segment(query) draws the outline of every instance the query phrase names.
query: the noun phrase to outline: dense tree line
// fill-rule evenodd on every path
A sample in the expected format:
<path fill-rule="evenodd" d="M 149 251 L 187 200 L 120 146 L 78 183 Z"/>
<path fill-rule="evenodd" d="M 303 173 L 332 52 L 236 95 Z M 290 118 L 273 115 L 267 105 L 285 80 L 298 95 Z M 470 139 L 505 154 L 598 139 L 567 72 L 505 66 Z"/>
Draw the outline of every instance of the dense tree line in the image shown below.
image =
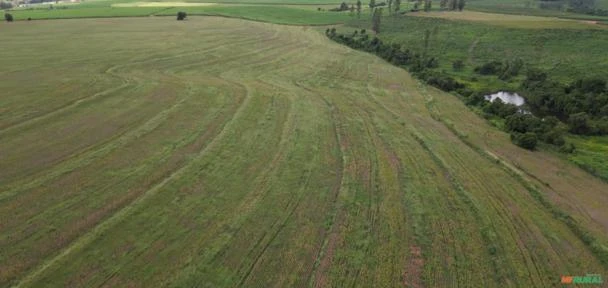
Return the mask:
<path fill-rule="evenodd" d="M 600 9 L 596 8 L 595 1 L 596 0 L 544 0 L 539 2 L 539 8 L 543 9 L 562 10 L 569 12 L 581 13 L 585 14 L 601 16 L 608 16 L 608 10 Z"/>
<path fill-rule="evenodd" d="M 8 2 L 0 1 L 0 9 L 2 10 L 9 9 L 13 8 L 13 6 L 11 2 Z"/>
<path fill-rule="evenodd" d="M 355 49 L 365 51 L 376 55 L 397 66 L 406 68 L 413 73 L 419 78 L 431 85 L 446 91 L 453 91 L 465 88 L 464 84 L 460 83 L 454 79 L 441 72 L 430 70 L 439 66 L 437 58 L 425 56 L 425 53 L 421 53 L 405 48 L 397 43 L 386 43 L 377 37 L 370 37 L 366 30 L 356 31 L 352 34 L 348 35 L 342 34 L 337 34 L 335 28 L 326 30 L 326 35 L 333 40 Z"/>
<path fill-rule="evenodd" d="M 533 69 L 529 69 L 526 78 L 522 84 L 522 89 L 525 93 L 527 102 L 534 114 L 541 117 L 546 116 L 553 116 L 568 124 L 570 133 L 585 135 L 608 135 L 608 87 L 605 79 L 580 79 L 566 85 L 560 83 L 549 79 L 546 73 Z"/>

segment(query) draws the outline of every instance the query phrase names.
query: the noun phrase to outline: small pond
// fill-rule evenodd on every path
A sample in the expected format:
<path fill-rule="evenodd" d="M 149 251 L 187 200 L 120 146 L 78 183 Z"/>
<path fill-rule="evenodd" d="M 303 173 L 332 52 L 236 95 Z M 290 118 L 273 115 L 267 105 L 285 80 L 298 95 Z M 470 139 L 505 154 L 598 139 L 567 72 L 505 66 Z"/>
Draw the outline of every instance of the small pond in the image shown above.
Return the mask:
<path fill-rule="evenodd" d="M 502 100 L 502 102 L 516 105 L 517 106 L 521 106 L 525 103 L 525 99 L 519 95 L 515 93 L 506 92 L 502 91 L 497 92 L 497 93 L 485 96 L 485 99 L 492 102 L 496 99 L 498 98 Z"/>

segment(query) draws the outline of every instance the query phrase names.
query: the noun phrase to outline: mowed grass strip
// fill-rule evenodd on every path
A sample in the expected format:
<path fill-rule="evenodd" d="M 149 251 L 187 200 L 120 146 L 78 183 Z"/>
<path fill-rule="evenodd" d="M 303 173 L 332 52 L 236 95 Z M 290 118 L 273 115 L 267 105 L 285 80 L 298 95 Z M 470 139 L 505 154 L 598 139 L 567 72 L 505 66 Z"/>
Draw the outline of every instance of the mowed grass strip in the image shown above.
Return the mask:
<path fill-rule="evenodd" d="M 511 28 L 532 29 L 603 29 L 607 28 L 590 21 L 575 20 L 552 17 L 545 17 L 489 13 L 472 11 L 452 12 L 447 12 L 419 12 L 407 14 L 411 16 L 439 18 L 453 20 L 466 21 L 481 22 L 485 24 Z"/>
<path fill-rule="evenodd" d="M 292 8 L 289 6 L 270 6 L 256 5 L 254 6 L 227 5 L 223 6 L 180 7 L 162 11 L 156 15 L 174 15 L 179 11 L 183 11 L 191 15 L 210 15 L 232 17 L 280 24 L 303 25 L 322 25 L 343 23 L 348 20 L 354 18 L 346 12 L 335 12 L 321 11 L 299 8 Z"/>
<path fill-rule="evenodd" d="M 46 25 L 12 26 L 8 33 L 35 38 L 38 31 L 66 33 L 38 40 L 39 45 L 56 51 L 74 31 L 91 30 L 72 54 L 75 66 L 94 58 L 89 67 L 100 78 L 109 77 L 108 85 L 127 83 L 129 92 L 104 95 L 93 102 L 68 106 L 55 104 L 42 122 L 23 101 L 6 101 L 9 110 L 31 116 L 11 118 L 1 155 L 15 154 L 2 160 L 4 182 L 0 183 L 1 285 L 26 287 L 103 286 L 212 286 L 217 287 L 308 286 L 467 286 L 474 278 L 483 287 L 557 286 L 560 274 L 606 270 L 585 243 L 531 195 L 522 179 L 549 183 L 541 191 L 605 245 L 607 227 L 601 226 L 602 212 L 574 195 L 586 196 L 602 204 L 605 185 L 569 163 L 545 153 L 520 152 L 505 135 L 480 119 L 453 96 L 421 85 L 405 72 L 375 57 L 336 44 L 314 29 L 215 17 L 192 17 L 185 23 L 161 16 L 157 18 L 36 21 Z M 499 163 L 479 153 L 485 149 L 501 157 L 504 162 L 529 172 L 517 178 Z M 26 93 L 41 103 L 55 94 L 36 94 L 24 78 L 22 86 L 12 85 L 14 93 Z M 45 58 L 15 44 L 8 51 L 21 61 Z M 30 160 L 32 153 L 54 159 L 41 166 Z M 71 77 L 65 85 L 86 85 L 86 78 Z M 98 129 L 64 130 L 81 122 Z M 560 168 L 564 175 L 552 177 L 544 170 Z M 110 50 L 96 44 L 116 40 Z M 60 84 L 61 73 L 48 74 Z M 69 95 L 64 104 L 84 96 Z M 158 35 L 169 37 L 170 41 L 156 41 Z M 106 85 L 92 86 L 93 94 Z M 33 143 L 30 138 L 47 137 Z"/>

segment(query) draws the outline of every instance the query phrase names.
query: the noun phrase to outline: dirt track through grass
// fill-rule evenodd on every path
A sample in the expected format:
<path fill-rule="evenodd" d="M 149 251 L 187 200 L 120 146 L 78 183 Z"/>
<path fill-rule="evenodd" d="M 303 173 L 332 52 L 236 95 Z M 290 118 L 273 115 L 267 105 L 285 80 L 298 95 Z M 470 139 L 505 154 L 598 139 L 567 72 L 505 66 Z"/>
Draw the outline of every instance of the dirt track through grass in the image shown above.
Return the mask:
<path fill-rule="evenodd" d="M 417 83 L 407 73 L 372 56 L 337 45 L 313 29 L 208 17 L 194 17 L 185 23 L 166 18 L 39 21 L 25 25 L 2 25 L 6 34 L 18 39 L 0 52 L 1 59 L 8 59 L 0 86 L 3 113 L 0 126 L 0 286 L 47 287 L 133 286 L 212 287 L 410 287 L 464 286 L 503 287 L 556 287 L 562 275 L 606 274 L 598 252 L 608 244 L 607 214 L 597 203 L 606 203 L 608 186 L 566 162 L 541 152 L 526 152 L 510 144 L 507 136 L 486 124 L 454 97 Z M 551 207 L 573 216 L 574 225 L 594 237 L 594 243 L 586 243 L 569 224 L 557 218 Z M 85 32 L 83 39 L 64 46 L 72 34 Z M 548 202 L 543 203 L 529 191 L 533 188 Z"/>

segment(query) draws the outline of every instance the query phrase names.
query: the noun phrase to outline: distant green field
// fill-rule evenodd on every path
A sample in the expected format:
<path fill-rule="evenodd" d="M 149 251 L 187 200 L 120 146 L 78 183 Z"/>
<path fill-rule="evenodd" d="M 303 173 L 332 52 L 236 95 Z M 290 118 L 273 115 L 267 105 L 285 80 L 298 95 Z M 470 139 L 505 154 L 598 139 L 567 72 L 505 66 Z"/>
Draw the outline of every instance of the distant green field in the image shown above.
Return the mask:
<path fill-rule="evenodd" d="M 64 9 L 26 9 L 10 11 L 17 20 L 24 20 L 30 18 L 34 20 L 43 19 L 79 18 L 114 17 L 131 17 L 157 15 L 158 16 L 172 16 L 176 15 L 178 11 L 184 11 L 191 15 L 213 15 L 247 19 L 280 24 L 301 25 L 322 25 L 344 23 L 354 17 L 347 12 L 339 12 L 317 11 L 314 9 L 296 6 L 234 5 L 219 5 L 184 7 L 100 7 L 95 6 L 85 7 L 80 7 L 72 5 Z"/>
<path fill-rule="evenodd" d="M 527 64 L 550 71 L 551 75 L 561 81 L 568 82 L 581 77 L 608 77 L 608 58 L 604 47 L 608 47 L 608 31 L 602 29 L 546 29 L 542 30 L 501 27 L 481 22 L 405 16 L 405 17 L 388 17 L 383 20 L 379 37 L 383 40 L 402 44 L 406 48 L 422 51 L 424 45 L 422 39 L 426 29 L 432 31 L 428 52 L 439 59 L 440 68 L 457 77 L 468 82 L 474 77 L 480 80 L 472 85 L 482 85 L 482 82 L 490 83 L 493 88 L 508 87 L 515 87 L 519 85 L 517 78 L 510 82 L 501 81 L 493 77 L 477 75 L 473 73 L 474 67 L 493 60 L 501 60 L 519 57 Z M 353 19 L 340 31 L 352 31 L 356 28 L 367 28 L 372 27 L 368 16 L 359 20 Z M 451 63 L 456 60 L 465 60 L 465 69 L 461 72 L 453 72 Z M 579 28 L 581 24 L 573 22 Z"/>
<path fill-rule="evenodd" d="M 126 8 L 120 7 L 116 8 L 112 7 L 78 8 L 73 8 L 71 7 L 67 9 L 43 9 L 19 10 L 9 11 L 14 16 L 15 20 L 24 20 L 30 18 L 33 20 L 44 19 L 55 19 L 78 18 L 89 18 L 112 17 L 135 17 L 148 16 L 166 9 L 166 8 L 151 7 L 141 8 Z"/>
<path fill-rule="evenodd" d="M 546 10 L 538 9 L 539 5 L 539 1 L 535 0 L 467 0 L 467 6 L 472 8 L 479 9 L 477 8 L 485 9 L 500 13 L 502 11 L 506 10 L 523 12 L 528 11 L 531 13 L 543 13 L 543 11 L 552 11 L 550 10 Z M 608 0 L 595 0 L 596 6 L 597 8 L 608 9 Z M 536 10 L 538 11 L 531 11 Z"/>

